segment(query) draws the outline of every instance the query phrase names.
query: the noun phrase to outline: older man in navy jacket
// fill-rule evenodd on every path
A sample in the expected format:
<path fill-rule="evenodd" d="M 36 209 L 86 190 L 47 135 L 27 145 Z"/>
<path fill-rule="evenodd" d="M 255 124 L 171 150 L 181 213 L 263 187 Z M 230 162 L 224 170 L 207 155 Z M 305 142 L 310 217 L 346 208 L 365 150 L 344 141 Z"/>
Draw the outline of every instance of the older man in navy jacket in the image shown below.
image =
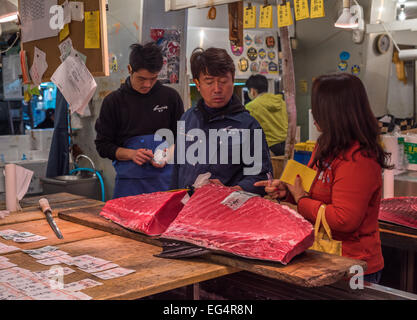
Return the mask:
<path fill-rule="evenodd" d="M 207 172 L 211 173 L 212 182 L 263 195 L 264 189 L 252 185 L 257 181 L 267 179 L 267 173 L 272 171 L 268 146 L 263 132 L 260 125 L 246 110 L 237 96 L 233 94 L 235 70 L 233 61 L 224 49 L 210 48 L 204 51 L 195 52 L 190 59 L 194 82 L 202 97 L 197 106 L 184 113 L 180 120 L 177 131 L 177 139 L 172 188 L 185 188 L 191 186 L 199 175 Z"/>

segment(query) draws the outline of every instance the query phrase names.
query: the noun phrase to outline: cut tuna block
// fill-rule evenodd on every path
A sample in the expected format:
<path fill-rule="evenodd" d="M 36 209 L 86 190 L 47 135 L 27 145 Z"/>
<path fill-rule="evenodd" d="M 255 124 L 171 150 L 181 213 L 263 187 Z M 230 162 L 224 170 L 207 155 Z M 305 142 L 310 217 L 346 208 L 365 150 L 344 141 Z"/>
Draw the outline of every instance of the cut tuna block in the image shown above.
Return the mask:
<path fill-rule="evenodd" d="M 397 224 L 412 228 L 417 229 L 417 197 L 397 197 L 395 198 L 390 198 L 381 200 L 379 215 L 379 220 Z"/>
<path fill-rule="evenodd" d="M 217 251 L 221 251 L 248 258 L 276 261 L 286 264 L 295 256 L 303 252 L 313 244 L 314 238 L 313 226 L 293 209 L 245 192 L 236 191 L 227 187 L 212 185 L 206 185 L 196 190 L 195 192 L 176 218 L 161 236 L 163 238 L 181 241 Z"/>
<path fill-rule="evenodd" d="M 159 235 L 164 232 L 171 222 L 175 219 L 177 215 L 184 206 L 182 200 L 186 194 L 185 190 L 171 192 L 158 192 L 133 196 L 124 197 L 107 201 L 100 214 L 102 216 L 109 219 L 122 226 L 132 230 L 141 232 L 151 236 Z"/>

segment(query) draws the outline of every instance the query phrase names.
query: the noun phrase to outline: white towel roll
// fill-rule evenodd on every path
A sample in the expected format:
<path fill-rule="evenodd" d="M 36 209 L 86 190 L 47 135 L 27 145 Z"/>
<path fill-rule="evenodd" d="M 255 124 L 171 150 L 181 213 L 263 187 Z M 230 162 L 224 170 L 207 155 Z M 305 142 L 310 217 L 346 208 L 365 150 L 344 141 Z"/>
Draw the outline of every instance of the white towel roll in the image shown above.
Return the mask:
<path fill-rule="evenodd" d="M 6 164 L 5 167 L 5 178 L 6 200 L 6 209 L 11 212 L 17 211 L 17 198 L 16 177 L 16 165 L 14 164 Z"/>

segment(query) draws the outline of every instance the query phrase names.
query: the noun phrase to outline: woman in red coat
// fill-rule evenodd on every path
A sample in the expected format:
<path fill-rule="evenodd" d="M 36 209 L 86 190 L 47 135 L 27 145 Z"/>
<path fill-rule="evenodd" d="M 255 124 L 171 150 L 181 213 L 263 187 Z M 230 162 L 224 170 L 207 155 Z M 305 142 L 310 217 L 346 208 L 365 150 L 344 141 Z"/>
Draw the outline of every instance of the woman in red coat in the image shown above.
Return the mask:
<path fill-rule="evenodd" d="M 301 178 L 297 177 L 294 187 L 275 179 L 270 185 L 268 181 L 257 182 L 256 186 L 265 186 L 265 191 L 274 198 L 295 202 L 298 207 L 298 212 L 314 224 L 319 208 L 322 204 L 326 205 L 325 217 L 331 229 L 333 238 L 342 242 L 342 256 L 363 260 L 367 262 L 364 280 L 378 284 L 384 266 L 378 224 L 378 214 L 380 205 L 382 186 L 382 168 L 387 168 L 389 154 L 385 153 L 379 142 L 379 127 L 370 107 L 365 89 L 360 79 L 349 74 L 340 73 L 338 74 L 320 76 L 313 83 L 311 103 L 316 127 L 321 134 L 311 158 L 309 165 L 318 172 L 308 195 L 301 186 Z"/>

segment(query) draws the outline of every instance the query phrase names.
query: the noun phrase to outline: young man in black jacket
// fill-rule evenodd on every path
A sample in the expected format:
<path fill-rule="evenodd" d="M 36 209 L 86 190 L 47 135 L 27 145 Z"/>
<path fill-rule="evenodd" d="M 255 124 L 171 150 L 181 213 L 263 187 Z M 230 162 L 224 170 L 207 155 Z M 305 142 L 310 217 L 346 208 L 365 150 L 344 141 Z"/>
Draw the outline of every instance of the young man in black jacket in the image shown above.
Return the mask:
<path fill-rule="evenodd" d="M 144 45 L 135 44 L 131 46 L 128 68 L 130 75 L 118 90 L 114 91 L 104 99 L 100 113 L 95 126 L 97 134 L 95 142 L 97 150 L 101 157 L 112 159 L 117 174 L 113 198 L 165 190 L 169 189 L 172 165 L 159 164 L 153 160 L 155 148 L 162 142 L 154 140 L 154 135 L 157 130 L 165 128 L 171 130 L 176 137 L 177 122 L 184 112 L 183 103 L 178 93 L 173 89 L 163 85 L 156 79 L 163 65 L 162 53 L 157 45 L 152 42 Z"/>

